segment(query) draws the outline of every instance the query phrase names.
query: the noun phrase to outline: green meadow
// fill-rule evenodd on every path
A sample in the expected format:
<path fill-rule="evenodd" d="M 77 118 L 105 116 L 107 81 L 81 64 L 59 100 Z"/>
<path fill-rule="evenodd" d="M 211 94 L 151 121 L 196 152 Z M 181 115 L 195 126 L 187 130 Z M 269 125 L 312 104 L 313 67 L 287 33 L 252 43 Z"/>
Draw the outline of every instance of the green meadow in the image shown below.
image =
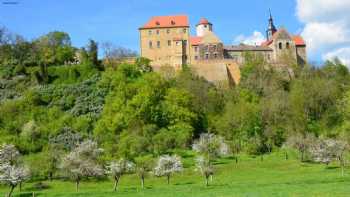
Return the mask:
<path fill-rule="evenodd" d="M 295 156 L 286 161 L 282 152 L 264 156 L 264 158 L 259 157 L 255 157 L 241 155 L 238 164 L 232 158 L 218 160 L 215 165 L 216 171 L 209 187 L 205 186 L 203 177 L 193 169 L 192 162 L 193 158 L 189 158 L 185 159 L 185 169 L 182 173 L 174 175 L 171 179 L 170 185 L 167 185 L 165 177 L 155 177 L 152 175 L 146 178 L 146 187 L 141 190 L 139 178 L 135 175 L 127 175 L 122 177 L 118 191 L 113 192 L 113 182 L 106 180 L 101 181 L 89 180 L 82 182 L 80 188 L 79 192 L 76 192 L 74 183 L 69 181 L 45 181 L 48 187 L 47 189 L 39 190 L 33 188 L 33 183 L 28 183 L 24 184 L 21 194 L 17 187 L 14 196 L 32 196 L 33 190 L 36 196 L 59 197 L 86 197 L 90 196 L 99 197 L 113 196 L 128 197 L 218 197 L 247 196 L 339 196 L 349 196 L 350 192 L 350 169 L 346 169 L 344 177 L 341 176 L 341 171 L 336 162 L 327 166 L 322 164 L 308 163 L 301 163 Z M 4 196 L 8 189 L 3 187 L 0 190 L 1 196 Z"/>

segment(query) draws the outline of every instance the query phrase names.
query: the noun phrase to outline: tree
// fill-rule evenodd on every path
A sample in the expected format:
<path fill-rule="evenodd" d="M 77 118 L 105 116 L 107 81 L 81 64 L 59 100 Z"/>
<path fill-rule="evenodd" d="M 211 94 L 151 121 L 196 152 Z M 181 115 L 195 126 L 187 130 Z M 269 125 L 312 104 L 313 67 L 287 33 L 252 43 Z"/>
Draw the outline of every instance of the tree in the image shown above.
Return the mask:
<path fill-rule="evenodd" d="M 334 160 L 339 160 L 342 171 L 342 176 L 344 176 L 345 158 L 345 154 L 348 149 L 348 145 L 347 142 L 341 140 L 331 139 L 321 139 L 310 148 L 310 152 L 314 160 L 314 161 L 327 164 L 327 165 Z"/>
<path fill-rule="evenodd" d="M 5 144 L 1 146 L 0 153 L 0 182 L 10 186 L 10 192 L 8 193 L 8 197 L 11 197 L 14 189 L 19 185 L 20 185 L 26 180 L 29 178 L 29 169 L 19 163 L 20 155 L 16 148 L 12 145 L 7 145 Z"/>
<path fill-rule="evenodd" d="M 98 56 L 98 43 L 91 39 L 90 38 L 88 45 L 88 55 L 90 63 L 97 67 L 98 65 L 99 67 Z"/>
<path fill-rule="evenodd" d="M 64 157 L 61 165 L 61 169 L 62 169 L 69 175 L 71 179 L 75 181 L 76 185 L 76 190 L 79 191 L 79 184 L 82 179 L 86 177 L 95 177 L 102 176 L 104 172 L 102 168 L 98 163 L 98 159 L 103 151 L 102 149 L 98 148 L 97 143 L 90 140 L 87 140 L 78 145 L 74 150 Z"/>
<path fill-rule="evenodd" d="M 210 185 L 209 184 L 209 177 L 214 175 L 214 171 L 213 166 L 212 164 L 213 160 L 220 156 L 223 156 L 229 154 L 229 147 L 221 136 L 216 136 L 215 134 L 207 133 L 202 133 L 198 141 L 196 141 L 193 145 L 193 150 L 200 154 L 199 155 L 196 160 L 196 169 L 199 170 L 206 180 L 206 186 Z"/>
<path fill-rule="evenodd" d="M 300 154 L 300 160 L 303 162 L 305 159 L 305 154 L 309 151 L 311 146 L 316 142 L 316 139 L 314 135 L 309 133 L 308 133 L 304 135 L 297 133 L 293 135 L 292 135 L 288 138 L 286 142 L 286 146 L 289 147 L 294 148 L 298 150 Z"/>
<path fill-rule="evenodd" d="M 181 159 L 179 156 L 173 155 L 175 156 L 164 155 L 159 158 L 156 166 L 154 170 L 154 174 L 157 176 L 166 176 L 167 178 L 167 183 L 170 184 L 170 179 L 171 175 L 175 173 L 180 172 L 183 170 Z"/>
<path fill-rule="evenodd" d="M 196 170 L 199 170 L 204 177 L 205 177 L 206 181 L 206 186 L 209 186 L 209 177 L 213 175 L 214 173 L 214 169 L 212 164 L 208 159 L 203 156 L 198 156 L 196 159 Z"/>
<path fill-rule="evenodd" d="M 124 174 L 132 172 L 134 170 L 135 164 L 130 161 L 123 159 L 121 159 L 117 161 L 112 161 L 107 167 L 107 174 L 109 174 L 114 180 L 114 191 L 118 190 L 117 189 L 118 184 L 120 180 L 120 179 Z"/>
<path fill-rule="evenodd" d="M 45 164 L 46 169 L 46 173 L 49 180 L 52 181 L 53 178 L 55 173 L 56 173 L 59 168 L 59 165 L 61 161 L 62 149 L 63 148 L 56 144 L 49 144 L 48 148 L 47 149 L 44 153 L 44 157 L 43 159 L 46 165 Z"/>
<path fill-rule="evenodd" d="M 135 158 L 136 164 L 136 171 L 138 175 L 141 180 L 141 187 L 143 190 L 145 183 L 145 179 L 148 173 L 148 172 L 152 170 L 153 161 L 151 156 L 143 156 Z"/>

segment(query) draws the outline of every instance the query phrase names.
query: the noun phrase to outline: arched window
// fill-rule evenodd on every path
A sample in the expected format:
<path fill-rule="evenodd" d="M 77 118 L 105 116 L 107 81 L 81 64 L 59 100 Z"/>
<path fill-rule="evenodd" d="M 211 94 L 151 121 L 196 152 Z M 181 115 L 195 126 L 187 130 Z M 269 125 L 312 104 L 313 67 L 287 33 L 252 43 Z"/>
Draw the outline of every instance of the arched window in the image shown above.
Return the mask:
<path fill-rule="evenodd" d="M 151 45 L 153 45 L 151 40 L 150 42 L 149 40 L 149 48 L 150 48 L 154 47 Z"/>
<path fill-rule="evenodd" d="M 288 41 L 286 44 L 286 48 L 289 49 L 290 47 L 290 43 Z"/>
<path fill-rule="evenodd" d="M 279 45 L 279 49 L 282 49 L 282 43 L 280 41 Z"/>

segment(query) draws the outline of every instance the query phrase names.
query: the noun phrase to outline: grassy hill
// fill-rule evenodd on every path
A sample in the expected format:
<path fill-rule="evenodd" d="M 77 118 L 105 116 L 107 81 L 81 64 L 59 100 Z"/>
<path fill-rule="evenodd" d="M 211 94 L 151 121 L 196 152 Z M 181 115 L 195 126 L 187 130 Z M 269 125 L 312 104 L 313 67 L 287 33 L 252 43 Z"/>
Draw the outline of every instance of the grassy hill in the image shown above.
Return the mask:
<path fill-rule="evenodd" d="M 251 196 L 347 196 L 350 192 L 350 187 L 348 187 L 350 180 L 350 169 L 347 169 L 344 177 L 341 177 L 341 173 L 336 162 L 328 166 L 324 165 L 309 163 L 302 163 L 298 161 L 295 154 L 289 160 L 285 160 L 283 152 L 277 152 L 270 155 L 266 155 L 262 161 L 260 157 L 253 157 L 242 155 L 238 164 L 232 159 L 223 159 L 218 161 L 216 165 L 216 173 L 209 187 L 205 187 L 203 177 L 200 176 L 199 172 L 195 172 L 192 167 L 193 158 L 190 157 L 184 160 L 190 167 L 186 168 L 182 174 L 178 174 L 172 177 L 170 185 L 167 185 L 165 178 L 160 178 L 150 175 L 146 180 L 146 189 L 140 189 L 140 181 L 136 175 L 123 176 L 121 180 L 119 189 L 116 193 L 112 191 L 113 183 L 107 180 L 98 182 L 91 180 L 82 183 L 79 192 L 75 192 L 75 186 L 73 182 L 59 181 L 45 182 L 50 188 L 39 191 L 36 191 L 37 196 L 54 197 L 73 197 L 82 196 L 106 197 L 110 196 L 131 197 L 139 196 L 146 197 L 215 197 Z M 22 195 L 19 195 L 18 188 L 15 192 L 15 196 L 30 196 L 33 190 L 33 183 L 26 183 L 23 188 Z M 0 188 L 0 196 L 4 196 L 8 188 Z"/>

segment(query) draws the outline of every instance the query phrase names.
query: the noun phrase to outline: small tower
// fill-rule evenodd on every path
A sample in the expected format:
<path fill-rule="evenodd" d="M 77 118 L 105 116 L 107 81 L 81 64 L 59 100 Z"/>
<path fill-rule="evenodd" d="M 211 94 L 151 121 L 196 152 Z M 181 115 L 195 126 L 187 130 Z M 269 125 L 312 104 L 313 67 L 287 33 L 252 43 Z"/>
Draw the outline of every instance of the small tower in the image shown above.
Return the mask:
<path fill-rule="evenodd" d="M 273 19 L 271 12 L 271 10 L 269 10 L 270 14 L 269 23 L 268 28 L 266 32 L 266 37 L 268 41 L 271 40 L 274 33 L 277 32 L 277 29 L 274 24 Z"/>
<path fill-rule="evenodd" d="M 208 19 L 202 18 L 198 24 L 196 26 L 196 30 L 197 36 L 202 37 L 208 32 L 212 32 L 213 31 L 212 28 L 212 24 L 207 20 Z"/>

